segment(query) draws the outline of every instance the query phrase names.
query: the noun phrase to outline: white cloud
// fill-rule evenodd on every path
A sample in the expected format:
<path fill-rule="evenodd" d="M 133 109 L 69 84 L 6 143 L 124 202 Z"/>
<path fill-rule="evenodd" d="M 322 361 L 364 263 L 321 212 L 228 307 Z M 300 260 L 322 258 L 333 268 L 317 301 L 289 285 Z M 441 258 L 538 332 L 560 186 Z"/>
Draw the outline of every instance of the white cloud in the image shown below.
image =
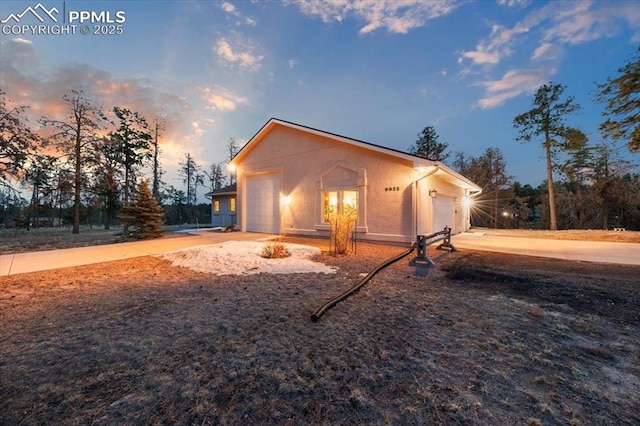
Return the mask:
<path fill-rule="evenodd" d="M 563 50 L 561 46 L 558 46 L 551 43 L 544 43 L 537 48 L 536 48 L 531 58 L 533 61 L 540 60 L 546 60 L 553 61 L 559 58 L 562 54 Z"/>
<path fill-rule="evenodd" d="M 573 7 L 559 10 L 551 16 L 553 25 L 545 31 L 545 41 L 556 40 L 561 43 L 578 44 L 607 37 L 615 36 L 621 31 L 622 23 L 626 22 L 630 28 L 638 28 L 640 24 L 640 8 L 636 2 L 631 1 L 609 2 L 594 6 L 594 2 L 590 1 L 576 2 Z"/>
<path fill-rule="evenodd" d="M 310 0 L 285 0 L 285 4 L 290 3 L 296 4 L 304 14 L 312 16 L 318 16 L 323 22 L 328 23 L 334 21 L 341 22 L 349 11 L 349 1 L 346 0 L 342 1 Z"/>
<path fill-rule="evenodd" d="M 223 2 L 220 6 L 226 13 L 238 19 L 237 23 L 235 24 L 240 25 L 243 23 L 247 25 L 252 26 L 256 25 L 256 20 L 253 18 L 244 16 L 234 5 L 228 2 Z"/>
<path fill-rule="evenodd" d="M 512 47 L 515 39 L 520 35 L 528 33 L 531 29 L 539 24 L 540 20 L 540 11 L 530 15 L 522 21 L 518 22 L 511 28 L 507 28 L 501 25 L 496 24 L 492 25 L 491 33 L 488 38 L 481 40 L 476 46 L 476 50 L 463 53 L 459 61 L 460 64 L 464 58 L 470 59 L 474 65 L 495 64 L 499 63 L 501 59 L 510 55 L 513 51 Z"/>
<path fill-rule="evenodd" d="M 244 97 L 238 96 L 228 90 L 218 87 L 213 90 L 207 87 L 208 88 L 201 88 L 202 97 L 207 103 L 207 108 L 222 111 L 234 111 L 238 104 L 249 104 L 248 98 Z"/>
<path fill-rule="evenodd" d="M 554 69 L 542 69 L 520 70 L 512 70 L 506 73 L 500 80 L 492 81 L 488 81 L 480 83 L 485 88 L 487 96 L 479 100 L 478 105 L 483 109 L 496 107 L 501 105 L 507 100 L 517 96 L 523 93 L 531 93 L 548 80 L 549 75 L 555 73 Z"/>
<path fill-rule="evenodd" d="M 292 58 L 288 60 L 288 65 L 290 69 L 292 69 L 296 67 L 298 63 L 298 60 Z"/>
<path fill-rule="evenodd" d="M 29 40 L 17 37 L 19 38 L 13 38 L 13 42 L 25 44 L 30 45 L 31 45 L 34 43 L 30 40 Z"/>
<path fill-rule="evenodd" d="M 636 31 L 632 39 L 640 39 L 640 8 L 632 1 L 598 2 L 588 1 L 562 1 L 550 2 L 530 12 L 513 26 L 507 27 L 494 23 L 488 36 L 477 43 L 475 50 L 462 52 L 457 60 L 461 66 L 470 61 L 472 67 L 464 67 L 458 76 L 467 76 L 472 74 L 475 65 L 485 72 L 501 63 L 517 50 L 522 50 L 526 42 L 537 42 L 537 46 L 530 55 L 530 61 L 535 62 L 545 61 L 545 68 L 511 70 L 495 81 L 485 81 L 478 84 L 485 88 L 485 95 L 477 104 L 483 108 L 490 108 L 501 105 L 507 100 L 526 92 L 531 92 L 545 82 L 559 64 L 566 44 L 578 44 L 616 35 L 626 27 Z M 512 0 L 499 0 L 500 4 L 507 6 L 517 6 L 519 2 Z"/>
<path fill-rule="evenodd" d="M 232 47 L 229 41 L 225 38 L 221 38 L 216 43 L 214 50 L 223 61 L 229 64 L 237 64 L 242 68 L 254 71 L 260 68 L 263 57 L 251 53 L 252 47 L 250 46 L 238 46 Z M 240 50 L 244 48 L 244 51 Z"/>
<path fill-rule="evenodd" d="M 304 14 L 311 16 L 319 16 L 325 23 L 340 22 L 350 15 L 365 21 L 365 25 L 359 30 L 360 34 L 366 34 L 385 27 L 391 33 L 406 33 L 412 29 L 425 25 L 427 21 L 449 14 L 461 4 L 458 0 L 431 1 L 399 0 L 335 0 L 331 1 L 321 0 L 290 0 L 286 2 L 296 4 Z"/>
<path fill-rule="evenodd" d="M 233 4 L 227 2 L 223 2 L 221 5 L 221 7 L 225 12 L 229 13 L 233 13 L 235 10 L 235 6 L 233 6 Z"/>
<path fill-rule="evenodd" d="M 518 6 L 523 8 L 527 6 L 531 3 L 531 0 L 498 0 L 498 4 L 503 6 L 512 7 Z"/>
<path fill-rule="evenodd" d="M 463 52 L 458 62 L 462 64 L 465 59 L 469 59 L 473 65 L 495 65 L 513 53 L 515 44 L 520 42 L 520 38 L 529 35 L 533 38 L 542 32 L 542 42 L 556 45 L 569 44 L 577 44 L 612 36 L 618 34 L 626 23 L 629 28 L 640 28 L 640 9 L 635 2 L 625 1 L 598 3 L 591 1 L 558 1 L 549 3 L 544 6 L 529 13 L 520 21 L 510 28 L 497 24 L 492 25 L 491 32 L 488 37 L 479 41 L 476 46 L 476 50 Z M 558 51 L 543 50 L 533 54 L 534 59 L 542 58 L 542 53 L 558 55 Z M 500 3 L 511 6 L 512 2 L 504 1 Z M 638 30 L 636 37 L 640 34 Z"/>

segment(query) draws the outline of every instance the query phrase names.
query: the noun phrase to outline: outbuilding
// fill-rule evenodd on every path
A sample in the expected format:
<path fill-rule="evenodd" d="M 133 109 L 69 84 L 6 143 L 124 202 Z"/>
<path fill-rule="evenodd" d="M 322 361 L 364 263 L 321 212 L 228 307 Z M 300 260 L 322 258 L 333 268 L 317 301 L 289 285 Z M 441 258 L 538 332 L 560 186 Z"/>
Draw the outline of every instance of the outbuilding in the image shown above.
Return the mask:
<path fill-rule="evenodd" d="M 205 194 L 206 197 L 210 198 L 212 202 L 211 207 L 211 225 L 214 227 L 228 227 L 236 225 L 237 210 L 236 203 L 237 196 L 236 183 L 220 188 Z"/>
<path fill-rule="evenodd" d="M 357 215 L 356 231 L 358 240 L 394 242 L 412 242 L 417 235 L 426 235 L 450 227 L 453 233 L 468 231 L 470 224 L 470 199 L 481 192 L 480 187 L 440 162 L 428 160 L 411 154 L 279 119 L 272 118 L 255 134 L 230 162 L 237 175 L 237 194 L 238 224 L 242 231 L 286 235 L 329 236 L 328 212 L 352 211 Z"/>

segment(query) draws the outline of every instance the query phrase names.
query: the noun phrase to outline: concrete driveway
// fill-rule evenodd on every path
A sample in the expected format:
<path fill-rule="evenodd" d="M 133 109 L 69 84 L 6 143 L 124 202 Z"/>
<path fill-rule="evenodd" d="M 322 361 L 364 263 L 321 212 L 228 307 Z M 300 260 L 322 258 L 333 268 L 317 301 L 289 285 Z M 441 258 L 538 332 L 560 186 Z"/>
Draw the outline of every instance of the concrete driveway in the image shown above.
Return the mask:
<path fill-rule="evenodd" d="M 254 241 L 271 238 L 275 236 L 265 234 L 237 232 L 228 233 L 206 232 L 202 231 L 168 238 L 95 246 L 24 253 L 4 255 L 0 255 L 0 276 L 4 276 L 90 264 L 114 261 L 138 257 L 159 255 L 167 252 L 200 245 L 218 244 L 227 241 Z"/>
<path fill-rule="evenodd" d="M 640 244 L 628 243 L 557 240 L 525 238 L 494 236 L 489 236 L 479 233 L 463 233 L 452 237 L 452 242 L 456 248 L 507 253 L 522 255 L 544 257 L 569 260 L 630 265 L 640 265 Z"/>

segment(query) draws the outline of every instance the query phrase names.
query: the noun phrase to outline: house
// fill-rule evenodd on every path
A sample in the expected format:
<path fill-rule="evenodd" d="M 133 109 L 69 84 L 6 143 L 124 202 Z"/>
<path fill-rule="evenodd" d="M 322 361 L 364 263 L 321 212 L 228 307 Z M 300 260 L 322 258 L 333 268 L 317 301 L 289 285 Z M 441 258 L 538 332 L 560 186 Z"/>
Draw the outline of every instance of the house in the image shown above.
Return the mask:
<path fill-rule="evenodd" d="M 230 162 L 230 166 L 235 168 L 237 177 L 238 223 L 242 231 L 288 235 L 329 236 L 328 212 L 344 212 L 350 209 L 357 214 L 356 232 L 359 240 L 394 242 L 413 242 L 417 235 L 425 235 L 442 230 L 448 225 L 457 234 L 470 228 L 470 199 L 481 192 L 480 187 L 440 162 L 427 160 L 407 153 L 301 125 L 278 119 L 272 118 L 255 134 Z"/>
<path fill-rule="evenodd" d="M 220 188 L 204 195 L 212 200 L 211 223 L 212 227 L 227 227 L 236 224 L 236 192 L 237 194 L 236 183 L 222 188 Z"/>

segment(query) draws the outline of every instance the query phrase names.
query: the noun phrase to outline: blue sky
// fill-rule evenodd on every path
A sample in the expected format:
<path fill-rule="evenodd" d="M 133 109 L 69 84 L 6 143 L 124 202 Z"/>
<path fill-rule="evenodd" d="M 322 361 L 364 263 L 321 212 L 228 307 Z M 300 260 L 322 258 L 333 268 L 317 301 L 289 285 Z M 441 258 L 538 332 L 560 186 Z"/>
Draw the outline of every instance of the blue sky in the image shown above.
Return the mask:
<path fill-rule="evenodd" d="M 488 147 L 498 147 L 506 157 L 508 173 L 522 183 L 538 184 L 546 177 L 539 143 L 519 144 L 511 122 L 515 116 L 530 109 L 534 90 L 548 81 L 562 83 L 583 109 L 567 121 L 586 132 L 593 142 L 599 142 L 602 105 L 594 103 L 595 82 L 603 82 L 632 57 L 640 44 L 640 7 L 638 1 L 541 1 L 519 0 L 475 1 L 296 0 L 278 1 L 1 1 L 0 16 L 4 21 L 0 44 L 0 86 L 14 102 L 29 105 L 33 117 L 60 115 L 62 94 L 78 87 L 106 110 L 118 104 L 139 111 L 149 119 L 160 116 L 166 120 L 162 160 L 168 184 L 181 187 L 176 171 L 178 162 L 189 151 L 203 167 L 226 159 L 229 136 L 244 144 L 271 116 L 401 150 L 408 150 L 424 126 L 433 125 L 452 151 L 463 151 L 469 156 L 479 156 Z M 10 18 L 39 3 L 69 25 L 70 11 L 104 12 L 101 22 L 76 22 L 76 34 L 34 34 L 20 25 L 41 23 L 31 14 Z M 123 34 L 93 35 L 93 30 L 116 19 L 120 11 L 125 21 L 117 24 Z M 82 24 L 89 24 L 89 35 L 79 34 Z M 622 151 L 630 159 L 637 162 L 637 157 Z M 46 16 L 44 24 L 55 24 Z"/>

